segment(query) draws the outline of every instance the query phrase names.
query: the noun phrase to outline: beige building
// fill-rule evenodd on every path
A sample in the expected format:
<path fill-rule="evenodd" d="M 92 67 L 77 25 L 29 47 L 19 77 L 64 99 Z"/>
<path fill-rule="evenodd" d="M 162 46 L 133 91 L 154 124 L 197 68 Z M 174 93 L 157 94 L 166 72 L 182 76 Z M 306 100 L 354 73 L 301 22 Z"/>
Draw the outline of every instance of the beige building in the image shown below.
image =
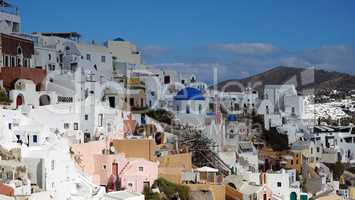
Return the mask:
<path fill-rule="evenodd" d="M 155 147 L 156 149 L 155 141 L 151 139 L 120 139 L 116 140 L 113 140 L 113 145 L 117 152 L 120 153 L 125 153 L 128 158 L 143 158 L 151 161 L 155 161 Z"/>
<path fill-rule="evenodd" d="M 138 49 L 136 45 L 133 44 L 128 41 L 126 41 L 121 38 L 116 38 L 118 39 L 106 41 L 106 45 L 107 47 L 111 52 L 113 57 L 119 62 L 124 62 L 132 64 L 142 64 L 142 61 L 141 54 Z"/>

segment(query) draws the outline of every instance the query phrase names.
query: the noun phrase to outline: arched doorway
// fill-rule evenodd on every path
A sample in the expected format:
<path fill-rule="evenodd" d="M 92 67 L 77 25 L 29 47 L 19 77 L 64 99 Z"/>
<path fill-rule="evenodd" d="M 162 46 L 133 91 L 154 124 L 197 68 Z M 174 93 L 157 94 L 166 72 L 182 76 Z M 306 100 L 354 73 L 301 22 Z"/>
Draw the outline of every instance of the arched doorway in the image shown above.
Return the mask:
<path fill-rule="evenodd" d="M 290 200 L 297 200 L 297 196 L 296 192 L 292 192 L 290 195 Z"/>
<path fill-rule="evenodd" d="M 39 102 L 40 107 L 41 106 L 50 105 L 50 97 L 47 95 L 42 95 L 41 97 L 40 95 Z"/>
<path fill-rule="evenodd" d="M 22 105 L 24 104 L 24 98 L 22 94 L 19 94 L 16 99 L 16 106 L 17 108 Z"/>

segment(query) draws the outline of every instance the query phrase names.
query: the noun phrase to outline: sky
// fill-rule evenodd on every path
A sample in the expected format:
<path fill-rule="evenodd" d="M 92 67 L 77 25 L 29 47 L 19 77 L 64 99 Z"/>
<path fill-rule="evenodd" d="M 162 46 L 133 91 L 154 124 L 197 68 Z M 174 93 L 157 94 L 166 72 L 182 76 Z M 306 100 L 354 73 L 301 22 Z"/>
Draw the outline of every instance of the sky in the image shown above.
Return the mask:
<path fill-rule="evenodd" d="M 246 77 L 280 65 L 284 65 L 296 67 L 313 67 L 355 74 L 355 0 L 349 0 L 251 0 L 181 0 L 177 1 L 157 0 L 134 1 L 128 0 L 105 0 L 99 1 L 77 0 L 11 0 L 10 2 L 19 6 L 23 24 L 22 31 L 26 32 L 73 31 L 81 33 L 85 41 L 103 42 L 106 40 L 121 37 L 136 44 L 142 52 L 146 64 L 153 67 L 174 69 L 186 73 L 195 73 L 203 80 L 209 82 L 212 77 L 212 68 L 217 66 L 220 79 L 236 79 Z"/>

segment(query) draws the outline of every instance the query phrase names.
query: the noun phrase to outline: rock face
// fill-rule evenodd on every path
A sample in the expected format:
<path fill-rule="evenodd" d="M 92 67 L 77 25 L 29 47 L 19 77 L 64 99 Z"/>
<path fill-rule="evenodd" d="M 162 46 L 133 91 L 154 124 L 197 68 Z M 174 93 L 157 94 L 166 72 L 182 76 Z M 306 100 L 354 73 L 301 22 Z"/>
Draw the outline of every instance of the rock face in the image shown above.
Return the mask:
<path fill-rule="evenodd" d="M 298 90 L 314 89 L 317 91 L 333 89 L 340 90 L 350 90 L 355 88 L 355 76 L 348 74 L 336 72 L 332 71 L 332 72 L 323 70 L 306 68 L 298 68 L 290 67 L 280 66 L 271 69 L 267 71 L 255 75 L 250 77 L 238 80 L 229 80 L 221 82 L 216 86 L 220 90 L 229 91 L 238 92 L 242 90 L 241 86 L 235 84 L 231 84 L 231 86 L 225 87 L 229 84 L 235 81 L 241 83 L 245 87 L 251 87 L 256 90 L 261 91 L 264 85 L 269 84 L 294 84 Z"/>

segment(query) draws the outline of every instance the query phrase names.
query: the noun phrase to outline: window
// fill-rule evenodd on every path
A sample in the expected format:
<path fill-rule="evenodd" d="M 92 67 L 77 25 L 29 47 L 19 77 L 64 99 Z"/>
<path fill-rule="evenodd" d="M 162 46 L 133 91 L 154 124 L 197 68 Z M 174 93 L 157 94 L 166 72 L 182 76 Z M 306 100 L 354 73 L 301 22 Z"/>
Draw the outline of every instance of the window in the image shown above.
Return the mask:
<path fill-rule="evenodd" d="M 19 46 L 17 49 L 17 53 L 18 55 L 22 54 L 22 48 Z"/>
<path fill-rule="evenodd" d="M 38 141 L 38 136 L 37 135 L 33 135 L 33 143 L 37 143 Z"/>
<path fill-rule="evenodd" d="M 9 65 L 9 56 L 5 56 L 5 67 L 8 67 Z"/>
<path fill-rule="evenodd" d="M 165 76 L 164 79 L 164 84 L 170 84 L 170 76 Z"/>
<path fill-rule="evenodd" d="M 190 106 L 188 105 L 186 105 L 186 113 L 189 114 L 190 112 Z"/>
<path fill-rule="evenodd" d="M 281 182 L 277 182 L 277 187 L 281 187 L 282 186 Z"/>
<path fill-rule="evenodd" d="M 291 165 L 293 165 L 293 160 L 291 160 Z"/>
<path fill-rule="evenodd" d="M 86 114 L 85 116 L 85 120 L 88 120 L 88 115 Z"/>
<path fill-rule="evenodd" d="M 317 148 L 317 153 L 321 152 L 320 151 L 320 148 L 318 146 Z"/>
<path fill-rule="evenodd" d="M 11 67 L 14 67 L 15 65 L 15 58 L 13 57 L 11 57 Z"/>
<path fill-rule="evenodd" d="M 78 123 L 74 123 L 74 124 L 73 127 L 74 125 L 74 130 L 78 130 Z"/>
<path fill-rule="evenodd" d="M 51 60 L 51 56 L 52 58 L 51 54 L 48 54 L 48 60 Z"/>
<path fill-rule="evenodd" d="M 103 168 L 105 171 L 107 168 L 107 167 L 104 163 Z"/>
<path fill-rule="evenodd" d="M 141 171 L 142 173 L 144 169 L 141 165 L 139 168 L 140 173 Z"/>
<path fill-rule="evenodd" d="M 54 170 L 55 168 L 55 160 L 52 160 L 51 163 L 51 170 Z"/>
<path fill-rule="evenodd" d="M 8 125 L 8 129 L 11 130 L 12 128 L 12 124 L 10 122 Z"/>
<path fill-rule="evenodd" d="M 64 123 L 64 129 L 69 129 L 69 123 Z"/>
<path fill-rule="evenodd" d="M 130 98 L 130 104 L 129 102 L 130 106 L 134 106 L 134 98 Z"/>
<path fill-rule="evenodd" d="M 103 126 L 103 114 L 98 114 L 98 126 L 101 127 Z"/>
<path fill-rule="evenodd" d="M 23 59 L 23 66 L 25 67 L 29 67 L 27 59 Z"/>
<path fill-rule="evenodd" d="M 106 62 L 106 57 L 105 56 L 101 56 L 101 62 L 104 63 Z"/>
<path fill-rule="evenodd" d="M 91 55 L 90 54 L 86 54 L 86 60 L 92 61 L 91 60 Z"/>
<path fill-rule="evenodd" d="M 133 187 L 133 184 L 132 183 L 128 183 L 128 187 Z"/>

